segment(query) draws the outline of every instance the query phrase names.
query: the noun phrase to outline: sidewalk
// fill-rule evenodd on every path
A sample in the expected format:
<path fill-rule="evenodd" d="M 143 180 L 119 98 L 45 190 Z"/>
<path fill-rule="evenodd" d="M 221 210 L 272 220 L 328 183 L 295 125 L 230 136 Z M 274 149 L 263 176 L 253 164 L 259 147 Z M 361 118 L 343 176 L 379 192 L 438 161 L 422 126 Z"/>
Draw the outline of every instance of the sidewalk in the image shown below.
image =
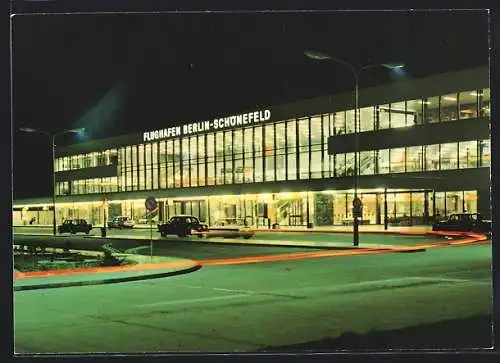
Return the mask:
<path fill-rule="evenodd" d="M 129 281 L 143 280 L 171 276 L 192 272 L 201 268 L 201 264 L 193 260 L 168 257 L 145 256 L 125 254 L 114 254 L 118 257 L 126 257 L 135 259 L 138 264 L 121 266 L 107 267 L 79 268 L 59 270 L 28 272 L 24 273 L 14 270 L 13 277 L 13 283 L 14 291 L 18 291 L 51 288 L 92 285 L 114 283 Z M 96 253 L 89 251 L 84 251 L 87 253 Z"/>

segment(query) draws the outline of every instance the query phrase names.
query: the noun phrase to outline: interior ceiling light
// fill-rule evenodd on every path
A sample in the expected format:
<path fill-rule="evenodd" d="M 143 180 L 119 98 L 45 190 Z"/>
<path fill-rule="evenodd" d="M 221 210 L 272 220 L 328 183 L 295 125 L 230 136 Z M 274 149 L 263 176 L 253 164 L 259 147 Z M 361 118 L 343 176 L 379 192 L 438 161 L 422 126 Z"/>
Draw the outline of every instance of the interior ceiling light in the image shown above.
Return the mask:
<path fill-rule="evenodd" d="M 449 101 L 456 101 L 457 99 L 455 97 L 445 96 L 444 95 L 443 99 Z"/>

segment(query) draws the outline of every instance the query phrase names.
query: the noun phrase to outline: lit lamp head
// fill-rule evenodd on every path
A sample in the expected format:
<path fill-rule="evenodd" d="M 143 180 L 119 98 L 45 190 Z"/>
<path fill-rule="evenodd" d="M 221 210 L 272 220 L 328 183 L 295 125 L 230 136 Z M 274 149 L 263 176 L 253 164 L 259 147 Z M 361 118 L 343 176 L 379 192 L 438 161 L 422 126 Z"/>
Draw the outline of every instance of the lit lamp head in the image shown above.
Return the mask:
<path fill-rule="evenodd" d="M 305 51 L 304 52 L 305 56 L 306 56 L 311 59 L 318 60 L 329 60 L 333 58 L 327 54 L 313 50 L 307 50 Z"/>
<path fill-rule="evenodd" d="M 85 132 L 85 128 L 81 127 L 83 128 L 79 128 L 71 129 L 64 132 L 72 133 L 81 134 Z"/>
<path fill-rule="evenodd" d="M 26 127 L 22 127 L 18 130 L 25 132 L 29 132 L 31 133 L 35 132 L 37 132 L 39 131 L 33 128 Z"/>
<path fill-rule="evenodd" d="M 405 64 L 399 63 L 393 63 L 389 64 L 382 64 L 382 66 L 388 69 L 393 73 L 397 75 L 404 75 L 405 73 Z"/>

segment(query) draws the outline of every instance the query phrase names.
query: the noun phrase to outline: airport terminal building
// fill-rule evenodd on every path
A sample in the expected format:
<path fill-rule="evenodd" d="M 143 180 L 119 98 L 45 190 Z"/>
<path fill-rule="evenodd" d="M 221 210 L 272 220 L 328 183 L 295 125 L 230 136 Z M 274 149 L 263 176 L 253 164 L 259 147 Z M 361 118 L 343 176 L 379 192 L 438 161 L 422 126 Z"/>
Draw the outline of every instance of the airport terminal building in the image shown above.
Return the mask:
<path fill-rule="evenodd" d="M 58 224 L 65 218 L 85 218 L 94 225 L 103 224 L 105 219 L 122 214 L 138 222 L 146 217 L 145 198 L 153 195 L 159 202 L 158 219 L 165 220 L 176 214 L 193 214 L 212 226 L 233 224 L 257 227 L 323 227 L 352 223 L 353 177 L 355 144 L 353 93 L 343 93 L 285 104 L 260 106 L 233 114 L 181 124 L 165 119 L 165 128 L 57 147 L 56 152 L 56 212 Z M 413 79 L 406 79 L 375 87 L 361 89 L 359 94 L 358 161 L 358 193 L 363 203 L 362 224 L 383 224 L 386 216 L 391 224 L 430 224 L 434 219 L 458 212 L 478 212 L 490 219 L 490 95 L 488 66 Z M 45 198 L 14 201 L 13 225 L 23 224 L 35 216 L 37 224 L 52 224 L 52 202 L 49 196 Z"/>

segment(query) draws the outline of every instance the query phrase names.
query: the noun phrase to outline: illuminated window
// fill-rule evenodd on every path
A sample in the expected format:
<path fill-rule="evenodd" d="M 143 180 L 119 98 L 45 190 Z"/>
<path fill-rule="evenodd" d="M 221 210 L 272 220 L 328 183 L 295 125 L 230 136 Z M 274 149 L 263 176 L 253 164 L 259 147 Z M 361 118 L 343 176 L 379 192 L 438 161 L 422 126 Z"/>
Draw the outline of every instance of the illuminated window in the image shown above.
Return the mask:
<path fill-rule="evenodd" d="M 233 130 L 233 142 L 234 164 L 234 183 L 243 183 L 244 178 L 243 157 L 243 130 L 239 129 Z"/>
<path fill-rule="evenodd" d="M 459 93 L 459 111 L 460 109 L 459 115 L 460 119 L 476 118 L 478 114 L 478 95 L 477 91 L 467 91 Z"/>
<path fill-rule="evenodd" d="M 406 122 L 406 106 L 405 101 L 400 101 L 402 102 L 393 103 L 391 104 L 390 113 L 390 122 L 391 128 L 395 128 L 404 127 L 407 125 Z"/>
<path fill-rule="evenodd" d="M 184 187 L 189 187 L 190 185 L 190 158 L 189 151 L 190 153 L 189 142 L 189 137 L 185 137 L 181 139 L 181 144 L 182 150 L 180 154 L 181 162 L 181 185 Z"/>
<path fill-rule="evenodd" d="M 287 122 L 286 129 L 287 127 L 287 153 L 286 158 L 287 156 L 287 180 L 293 180 L 297 179 L 297 148 L 296 127 L 296 123 L 295 119 Z"/>
<path fill-rule="evenodd" d="M 151 190 L 153 186 L 152 169 L 152 144 L 146 144 L 145 147 L 145 189 Z"/>
<path fill-rule="evenodd" d="M 202 186 L 206 185 L 206 159 L 205 161 L 206 155 L 205 149 L 206 145 L 206 136 L 201 134 L 198 138 L 198 186 Z"/>
<path fill-rule="evenodd" d="M 416 220 L 418 224 L 422 224 L 423 222 L 423 218 L 425 214 L 425 193 L 421 192 L 415 192 L 411 193 L 411 214 L 412 218 L 419 218 Z"/>
<path fill-rule="evenodd" d="M 390 128 L 390 104 L 386 104 L 384 105 L 377 106 L 378 125 L 378 129 L 386 129 Z"/>
<path fill-rule="evenodd" d="M 118 189 L 119 187 L 119 191 L 125 191 L 126 189 L 126 165 L 125 148 L 121 148 L 119 151 L 119 159 L 118 174 L 119 178 L 118 180 L 119 184 Z"/>
<path fill-rule="evenodd" d="M 144 145 L 138 145 L 138 170 L 139 178 L 138 189 L 143 191 L 146 187 L 145 186 L 145 162 Z"/>
<path fill-rule="evenodd" d="M 206 143 L 207 153 L 207 176 L 206 185 L 215 185 L 215 163 L 214 165 L 215 159 L 215 135 L 212 133 L 207 135 Z"/>
<path fill-rule="evenodd" d="M 277 180 L 285 180 L 286 176 L 286 167 L 285 163 L 286 149 L 286 143 L 285 123 L 281 122 L 276 124 L 276 176 Z"/>
<path fill-rule="evenodd" d="M 396 148 L 390 150 L 390 158 L 391 162 L 390 167 L 390 172 L 393 173 L 401 173 L 405 172 L 405 148 Z"/>
<path fill-rule="evenodd" d="M 440 97 L 440 121 L 452 121 L 458 119 L 458 97 L 456 93 L 444 95 Z"/>
<path fill-rule="evenodd" d="M 191 186 L 197 186 L 198 184 L 198 166 L 197 164 L 198 160 L 197 149 L 198 151 L 197 138 L 196 136 L 189 138 L 189 179 L 190 177 L 189 184 Z"/>
<path fill-rule="evenodd" d="M 259 127 L 255 127 L 254 134 L 254 139 L 255 161 L 255 182 L 263 182 L 263 146 L 262 144 L 263 140 L 262 135 L 263 129 L 260 125 Z"/>
<path fill-rule="evenodd" d="M 415 147 L 410 147 L 406 148 L 406 171 L 409 172 L 414 172 L 423 171 L 423 147 L 421 146 L 413 146 Z"/>
<path fill-rule="evenodd" d="M 306 117 L 306 119 L 300 119 L 298 123 L 299 131 L 299 168 L 300 172 L 299 177 L 301 179 L 309 179 L 309 121 Z"/>
<path fill-rule="evenodd" d="M 456 169 L 458 168 L 458 143 L 448 143 L 444 144 L 441 144 L 441 151 L 440 160 L 441 170 Z"/>
<path fill-rule="evenodd" d="M 275 177 L 274 178 L 275 168 L 275 160 L 274 129 L 274 124 L 265 125 L 264 137 L 265 141 L 265 149 L 264 153 L 265 165 L 265 181 L 274 181 Z"/>
<path fill-rule="evenodd" d="M 424 119 L 425 123 L 432 123 L 439 122 L 439 96 L 433 96 L 435 97 L 430 97 L 423 100 Z"/>
<path fill-rule="evenodd" d="M 378 174 L 385 174 L 390 172 L 390 150 L 388 149 L 377 150 L 377 160 Z"/>
<path fill-rule="evenodd" d="M 353 176 L 354 174 L 354 167 L 355 163 L 354 161 L 355 157 L 354 153 L 347 153 L 346 156 L 346 163 L 345 161 L 346 169 L 346 175 L 349 176 Z"/>
<path fill-rule="evenodd" d="M 410 100 L 406 101 L 406 119 L 407 117 L 406 124 L 407 126 L 411 126 L 419 124 L 422 124 L 423 120 L 423 104 L 421 99 L 416 99 L 414 100 Z"/>
<path fill-rule="evenodd" d="M 362 175 L 373 175 L 375 172 L 375 162 L 374 151 L 361 151 L 359 154 L 359 169 L 360 167 L 359 174 Z"/>
<path fill-rule="evenodd" d="M 436 192 L 434 196 L 434 201 L 435 215 L 436 219 L 438 219 L 446 216 L 445 203 L 445 193 L 443 192 Z"/>
<path fill-rule="evenodd" d="M 335 176 L 338 177 L 343 177 L 347 175 L 346 170 L 346 154 L 336 154 L 335 156 L 334 154 L 335 162 L 334 160 L 335 170 Z"/>
<path fill-rule="evenodd" d="M 411 212 L 410 205 L 411 197 L 410 193 L 394 193 L 395 211 L 395 217 L 398 218 L 402 218 L 409 217 Z"/>
<path fill-rule="evenodd" d="M 480 166 L 484 167 L 492 165 L 491 164 L 491 162 L 490 157 L 491 159 L 490 150 L 490 140 L 482 140 L 479 143 L 480 162 Z"/>
<path fill-rule="evenodd" d="M 427 145 L 424 147 L 425 151 L 425 170 L 428 171 L 434 171 L 439 170 L 439 144 L 435 144 L 433 145 Z"/>
<path fill-rule="evenodd" d="M 334 115 L 334 126 L 333 133 L 334 135 L 338 135 L 345 134 L 346 132 L 346 116 L 345 112 L 336 112 Z"/>
<path fill-rule="evenodd" d="M 321 116 L 311 117 L 310 126 L 310 130 L 311 138 L 310 142 L 311 146 L 311 153 L 310 174 L 311 178 L 322 178 L 322 120 Z"/>
<path fill-rule="evenodd" d="M 323 117 L 323 152 L 322 150 L 323 156 L 323 177 L 329 177 L 333 176 L 331 166 L 330 157 L 328 154 L 328 139 L 331 135 L 331 130 L 333 130 L 333 119 L 331 118 L 332 114 L 324 114 Z"/>
<path fill-rule="evenodd" d="M 445 193 L 446 197 L 446 215 L 463 212 L 465 205 L 464 207 L 463 198 L 463 194 L 460 190 L 455 192 L 447 192 Z"/>
<path fill-rule="evenodd" d="M 244 150 L 244 182 L 247 183 L 253 182 L 253 174 L 254 170 L 253 159 L 253 128 L 245 128 L 243 132 L 244 132 L 244 142 L 243 146 Z"/>
<path fill-rule="evenodd" d="M 167 187 L 166 163 L 167 158 L 166 155 L 166 142 L 162 140 L 159 144 L 159 159 L 158 161 L 160 165 L 159 184 L 159 188 L 162 189 L 168 188 Z"/>
<path fill-rule="evenodd" d="M 174 165 L 174 185 L 177 189 L 178 188 L 182 186 L 181 181 L 181 150 L 180 139 L 175 139 L 173 140 L 174 146 L 174 153 L 173 157 Z"/>
<path fill-rule="evenodd" d="M 479 99 L 479 105 L 480 117 L 489 117 L 490 115 L 490 89 L 488 88 L 481 91 L 480 90 Z"/>
<path fill-rule="evenodd" d="M 347 110 L 349 111 L 345 111 L 345 119 L 346 133 L 354 133 L 355 129 L 355 124 L 354 119 L 355 121 L 355 114 L 354 110 Z"/>
<path fill-rule="evenodd" d="M 359 131 L 361 132 L 370 131 L 374 130 L 374 108 L 375 107 L 371 106 L 370 107 L 366 107 L 362 108 L 359 109 L 359 118 L 360 116 L 359 123 L 360 128 Z"/>
<path fill-rule="evenodd" d="M 167 163 L 166 161 L 167 175 L 167 188 L 174 188 L 174 157 L 173 140 L 168 140 L 166 143 L 166 157 Z"/>
<path fill-rule="evenodd" d="M 131 150 L 132 152 L 132 172 L 133 176 L 132 181 L 132 189 L 134 190 L 138 190 L 139 188 L 139 178 L 142 178 L 139 174 L 138 169 L 140 165 L 143 165 L 143 162 L 139 159 L 138 158 L 138 146 L 134 145 Z"/>
<path fill-rule="evenodd" d="M 478 141 L 469 141 L 465 142 L 459 142 L 459 169 L 468 168 L 474 168 L 478 166 L 477 142 Z"/>
<path fill-rule="evenodd" d="M 135 180 L 136 179 L 136 175 L 134 175 L 133 170 L 133 166 L 134 164 L 132 158 L 132 147 L 127 145 L 126 150 L 126 166 L 127 164 L 126 173 L 126 190 L 129 191 L 133 190 L 134 179 Z"/>
<path fill-rule="evenodd" d="M 216 184 L 219 185 L 224 184 L 224 133 L 222 132 L 217 132 L 215 136 L 216 166 Z"/>
<path fill-rule="evenodd" d="M 464 196 L 465 212 L 472 213 L 477 213 L 477 192 L 475 191 L 464 191 Z"/>
<path fill-rule="evenodd" d="M 233 158 L 232 131 L 225 131 L 224 134 L 224 159 L 225 161 L 223 175 L 224 173 L 224 184 L 233 184 L 233 172 L 234 174 Z"/>

